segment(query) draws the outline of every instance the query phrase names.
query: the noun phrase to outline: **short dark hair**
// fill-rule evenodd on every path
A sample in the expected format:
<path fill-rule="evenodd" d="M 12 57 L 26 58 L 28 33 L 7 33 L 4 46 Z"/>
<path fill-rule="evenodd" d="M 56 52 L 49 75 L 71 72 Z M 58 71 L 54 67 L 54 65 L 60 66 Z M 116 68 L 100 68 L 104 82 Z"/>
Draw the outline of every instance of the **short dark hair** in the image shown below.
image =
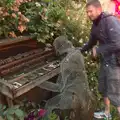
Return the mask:
<path fill-rule="evenodd" d="M 98 7 L 102 7 L 100 1 L 98 0 L 91 0 L 87 2 L 86 7 L 90 6 L 91 5 L 92 5 L 98 8 Z"/>

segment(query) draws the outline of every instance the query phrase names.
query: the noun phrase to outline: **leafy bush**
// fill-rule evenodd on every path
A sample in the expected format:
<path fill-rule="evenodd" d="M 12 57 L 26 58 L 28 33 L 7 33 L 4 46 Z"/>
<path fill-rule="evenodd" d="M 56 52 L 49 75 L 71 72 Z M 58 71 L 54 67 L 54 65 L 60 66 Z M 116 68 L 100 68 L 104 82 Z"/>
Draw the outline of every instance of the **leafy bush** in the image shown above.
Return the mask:
<path fill-rule="evenodd" d="M 0 117 L 1 115 L 2 119 L 7 120 L 23 120 L 25 115 L 24 116 L 24 112 L 20 109 L 19 110 L 19 106 L 14 106 L 10 108 L 5 108 L 7 107 L 0 104 Z"/>
<path fill-rule="evenodd" d="M 28 19 L 23 15 L 19 9 L 20 5 L 27 2 L 32 1 L 30 0 L 1 0 L 0 3 L 0 36 L 7 37 L 16 37 L 16 34 L 14 33 L 22 33 L 25 29 L 26 31 L 26 23 L 29 22 L 29 19 Z"/>

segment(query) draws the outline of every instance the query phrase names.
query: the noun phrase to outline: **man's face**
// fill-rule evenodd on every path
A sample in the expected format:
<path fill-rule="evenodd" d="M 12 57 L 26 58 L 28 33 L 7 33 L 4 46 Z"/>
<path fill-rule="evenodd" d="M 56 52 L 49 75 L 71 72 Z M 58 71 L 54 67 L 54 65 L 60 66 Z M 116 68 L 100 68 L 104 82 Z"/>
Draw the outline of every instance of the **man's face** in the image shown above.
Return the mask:
<path fill-rule="evenodd" d="M 87 14 L 87 17 L 88 15 L 89 19 L 93 21 L 94 20 L 101 14 L 102 10 L 100 7 L 96 7 L 92 5 L 88 5 L 90 6 L 87 6 L 86 10 Z"/>

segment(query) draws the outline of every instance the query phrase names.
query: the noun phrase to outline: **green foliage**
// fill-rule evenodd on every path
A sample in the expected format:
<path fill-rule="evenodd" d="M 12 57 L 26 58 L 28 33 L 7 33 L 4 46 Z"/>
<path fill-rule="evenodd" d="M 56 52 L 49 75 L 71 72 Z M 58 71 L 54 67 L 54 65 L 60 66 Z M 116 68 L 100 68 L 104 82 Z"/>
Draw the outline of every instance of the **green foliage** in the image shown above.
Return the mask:
<path fill-rule="evenodd" d="M 15 0 L 6 0 L 6 4 L 8 7 L 12 6 Z"/>
<path fill-rule="evenodd" d="M 87 37 L 89 30 L 89 24 L 86 20 L 85 7 L 84 8 L 85 4 L 83 1 L 83 3 L 79 3 L 79 7 L 76 8 L 77 3 L 72 0 L 56 0 L 58 1 L 50 0 L 41 0 L 43 1 L 35 0 L 39 2 L 37 2 L 33 1 L 34 2 L 27 2 L 20 5 L 19 10 L 24 16 L 30 20 L 30 22 L 28 22 L 26 31 L 24 31 L 28 33 L 36 36 L 38 41 L 45 43 L 46 42 L 51 42 L 58 36 L 62 34 L 67 35 L 70 40 L 76 45 L 78 45 L 78 43 L 81 39 L 82 43 L 79 44 L 83 44 L 83 42 Z M 3 35 L 8 36 L 8 34 L 12 31 L 16 32 L 14 33 L 16 34 L 20 34 L 17 29 L 18 29 L 18 23 L 20 23 L 19 19 L 20 18 L 16 17 L 14 18 L 9 16 L 12 15 L 12 11 L 10 9 L 8 12 L 9 14 L 10 15 L 0 19 L 0 35 Z M 14 0 L 8 0 L 8 3 L 12 4 Z M 18 17 L 17 13 L 15 13 Z"/>
<path fill-rule="evenodd" d="M 53 39 L 53 33 L 54 35 L 53 31 L 55 31 L 54 28 L 55 30 L 55 24 L 54 24 L 48 20 L 47 21 L 46 10 L 47 10 L 46 5 L 43 4 L 43 5 L 37 2 L 36 3 L 34 2 L 29 2 L 31 3 L 26 3 L 22 5 L 20 9 L 22 10 L 20 11 L 23 11 L 26 17 L 30 19 L 30 22 L 28 24 L 28 29 L 29 33 L 36 36 L 38 41 L 45 43 L 47 39 L 48 40 L 51 41 L 49 40 Z M 56 34 L 58 33 L 56 29 L 56 33 Z"/>
<path fill-rule="evenodd" d="M 13 4 L 15 0 L 0 0 L 0 6 L 2 6 L 7 7 L 5 6 L 9 7 Z"/>
<path fill-rule="evenodd" d="M 54 113 L 51 113 L 49 116 L 49 120 L 57 120 L 58 116 Z"/>
<path fill-rule="evenodd" d="M 30 21 L 27 26 L 27 31 L 29 31 L 29 33 L 36 36 L 38 41 L 43 42 L 50 42 L 50 43 L 58 36 L 62 34 L 67 35 L 70 40 L 76 45 L 80 45 L 78 44 L 81 39 L 82 43 L 79 44 L 83 44 L 84 40 L 87 38 L 89 30 L 89 23 L 86 18 L 85 9 L 85 3 L 80 3 L 79 8 L 76 8 L 76 6 L 75 2 L 71 0 L 56 0 L 58 1 L 50 0 L 39 2 L 31 2 L 25 3 L 20 6 L 20 10 Z M 74 5 L 73 3 L 74 2 Z"/>
<path fill-rule="evenodd" d="M 10 17 L 6 17 L 5 19 L 3 18 L 0 19 L 0 36 L 5 35 L 7 37 L 8 37 L 8 33 L 12 31 L 16 31 L 17 29 L 17 19 L 18 18 L 14 19 Z M 9 20 L 9 24 L 8 26 L 8 22 Z"/>
<path fill-rule="evenodd" d="M 0 104 L 0 115 L 3 119 L 8 120 L 23 120 L 24 118 L 24 112 L 18 107 L 20 106 L 14 106 L 10 108 L 7 108 L 7 107 Z"/>

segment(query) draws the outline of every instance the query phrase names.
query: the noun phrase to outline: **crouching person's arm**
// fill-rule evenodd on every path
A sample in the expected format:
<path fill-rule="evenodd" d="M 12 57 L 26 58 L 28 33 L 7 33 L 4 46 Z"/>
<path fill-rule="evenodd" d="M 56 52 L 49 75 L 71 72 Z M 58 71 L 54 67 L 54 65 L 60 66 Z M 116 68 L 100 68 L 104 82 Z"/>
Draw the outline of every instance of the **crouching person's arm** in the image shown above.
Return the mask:
<path fill-rule="evenodd" d="M 49 91 L 55 92 L 59 92 L 59 85 L 52 82 L 46 81 L 45 82 L 37 86 L 43 89 L 45 89 Z"/>

